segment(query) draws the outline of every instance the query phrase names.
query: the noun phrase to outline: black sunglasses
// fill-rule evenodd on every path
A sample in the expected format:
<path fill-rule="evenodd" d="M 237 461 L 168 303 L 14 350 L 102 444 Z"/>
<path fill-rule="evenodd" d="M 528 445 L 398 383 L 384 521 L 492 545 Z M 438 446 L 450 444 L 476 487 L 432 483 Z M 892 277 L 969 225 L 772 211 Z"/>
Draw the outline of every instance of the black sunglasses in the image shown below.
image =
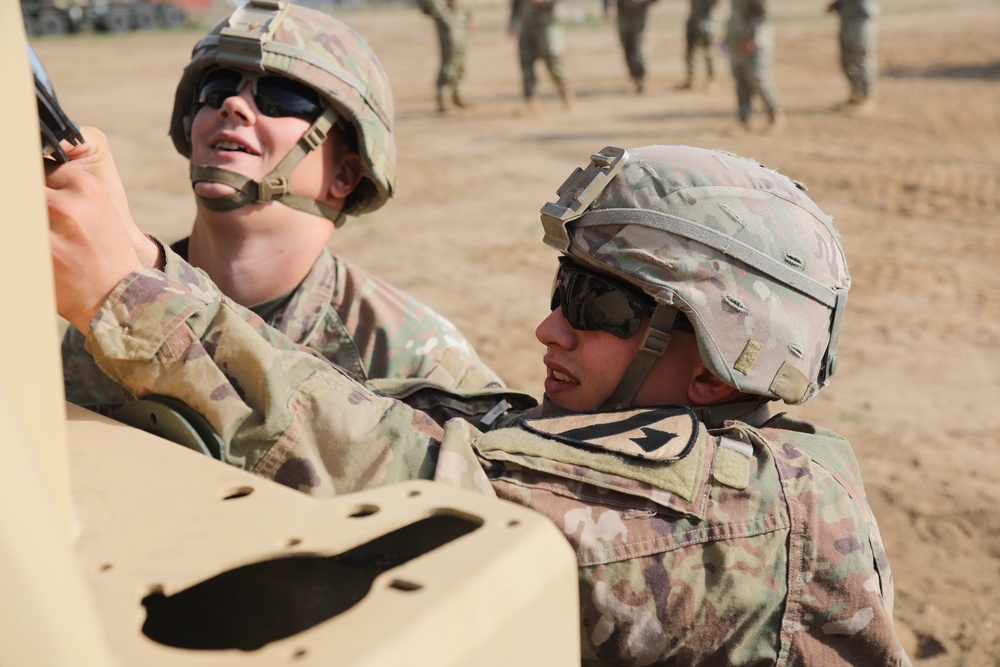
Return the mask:
<path fill-rule="evenodd" d="M 238 95 L 246 84 L 250 82 L 254 103 L 263 115 L 276 118 L 287 117 L 295 117 L 313 121 L 323 113 L 323 103 L 319 95 L 309 87 L 286 78 L 272 75 L 262 75 L 230 69 L 220 68 L 208 72 L 202 79 L 199 90 L 198 99 L 198 107 L 206 105 L 214 109 L 220 109 L 227 98 Z"/>
<path fill-rule="evenodd" d="M 637 332 L 641 324 L 641 316 L 651 316 L 655 308 L 655 302 L 651 297 L 629 288 L 608 277 L 584 269 L 563 256 L 554 282 L 550 309 L 561 308 L 562 314 L 574 329 L 588 331 L 598 330 L 605 331 L 626 340 Z"/>

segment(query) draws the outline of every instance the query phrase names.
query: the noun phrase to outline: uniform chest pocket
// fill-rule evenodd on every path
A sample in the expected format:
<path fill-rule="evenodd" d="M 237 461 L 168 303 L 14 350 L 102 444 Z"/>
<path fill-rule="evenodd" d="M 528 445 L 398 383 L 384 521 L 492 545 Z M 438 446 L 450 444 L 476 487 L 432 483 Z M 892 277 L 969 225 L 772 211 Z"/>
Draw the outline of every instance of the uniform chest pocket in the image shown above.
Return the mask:
<path fill-rule="evenodd" d="M 580 564 L 605 563 L 663 551 L 696 538 L 692 535 L 703 530 L 715 445 L 686 408 L 660 408 L 662 419 L 651 420 L 650 410 L 641 411 L 646 416 L 636 421 L 637 411 L 601 414 L 621 417 L 595 423 L 588 415 L 574 415 L 570 418 L 525 420 L 518 427 L 493 431 L 480 437 L 474 445 L 499 496 L 543 512 L 560 527 L 576 549 Z M 625 429 L 638 423 L 644 424 L 635 432 Z"/>

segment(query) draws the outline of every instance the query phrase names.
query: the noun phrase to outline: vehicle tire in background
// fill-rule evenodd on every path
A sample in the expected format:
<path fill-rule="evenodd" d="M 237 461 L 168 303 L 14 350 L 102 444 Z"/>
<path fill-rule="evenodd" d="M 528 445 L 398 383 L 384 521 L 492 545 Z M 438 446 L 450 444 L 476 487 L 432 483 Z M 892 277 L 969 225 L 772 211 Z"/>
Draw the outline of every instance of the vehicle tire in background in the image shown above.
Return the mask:
<path fill-rule="evenodd" d="M 181 27 L 186 23 L 187 17 L 185 12 L 179 7 L 171 3 L 167 2 L 156 5 L 156 10 L 159 15 L 160 25 L 166 28 L 177 28 Z"/>
<path fill-rule="evenodd" d="M 133 26 L 133 18 L 128 8 L 124 6 L 110 6 L 104 14 L 95 19 L 95 27 L 101 31 L 113 33 L 125 32 L 130 30 Z"/>
<path fill-rule="evenodd" d="M 29 37 L 34 36 L 39 34 L 39 26 L 36 17 L 24 15 L 23 18 L 24 28 L 27 36 Z"/>
<path fill-rule="evenodd" d="M 153 30 L 160 27 L 160 22 L 158 14 L 154 6 L 141 4 L 135 4 L 132 8 L 134 23 L 134 27 L 139 30 Z"/>
<path fill-rule="evenodd" d="M 47 10 L 39 13 L 35 19 L 38 35 L 61 35 L 69 32 L 69 20 L 63 13 L 57 10 Z"/>

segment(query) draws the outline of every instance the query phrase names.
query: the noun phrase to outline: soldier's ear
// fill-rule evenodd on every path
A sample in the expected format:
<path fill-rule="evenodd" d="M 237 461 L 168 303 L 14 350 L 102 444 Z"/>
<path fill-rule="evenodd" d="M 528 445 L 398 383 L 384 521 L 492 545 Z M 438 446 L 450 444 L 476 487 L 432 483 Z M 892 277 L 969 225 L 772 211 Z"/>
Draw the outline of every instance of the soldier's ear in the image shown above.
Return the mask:
<path fill-rule="evenodd" d="M 361 156 L 357 152 L 351 151 L 342 159 L 327 190 L 331 198 L 343 200 L 354 191 L 361 179 L 363 164 Z"/>
<path fill-rule="evenodd" d="M 688 386 L 688 398 L 692 406 L 719 404 L 734 400 L 743 396 L 743 392 L 725 383 L 702 364 L 699 371 L 693 374 Z"/>

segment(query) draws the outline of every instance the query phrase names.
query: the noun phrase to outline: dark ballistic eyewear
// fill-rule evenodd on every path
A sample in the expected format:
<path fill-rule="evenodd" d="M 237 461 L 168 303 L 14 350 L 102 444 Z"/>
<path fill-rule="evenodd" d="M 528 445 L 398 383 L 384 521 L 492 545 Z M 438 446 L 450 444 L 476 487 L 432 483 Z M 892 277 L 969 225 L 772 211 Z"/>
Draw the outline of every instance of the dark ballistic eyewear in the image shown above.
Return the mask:
<path fill-rule="evenodd" d="M 588 331 L 598 330 L 605 331 L 623 339 L 629 338 L 639 330 L 642 316 L 650 316 L 655 308 L 655 301 L 648 296 L 627 287 L 605 276 L 586 270 L 564 257 L 560 259 L 560 265 L 554 282 L 551 303 L 551 309 L 561 308 L 562 314 L 574 329 Z"/>
<path fill-rule="evenodd" d="M 231 69 L 222 68 L 213 70 L 206 74 L 201 81 L 198 97 L 199 106 L 206 105 L 214 109 L 220 109 L 227 98 L 238 95 L 246 83 L 250 83 L 254 102 L 260 112 L 266 116 L 275 118 L 295 117 L 314 122 L 323 112 L 323 104 L 318 94 L 307 86 L 283 77 L 267 75 L 258 75 Z"/>

